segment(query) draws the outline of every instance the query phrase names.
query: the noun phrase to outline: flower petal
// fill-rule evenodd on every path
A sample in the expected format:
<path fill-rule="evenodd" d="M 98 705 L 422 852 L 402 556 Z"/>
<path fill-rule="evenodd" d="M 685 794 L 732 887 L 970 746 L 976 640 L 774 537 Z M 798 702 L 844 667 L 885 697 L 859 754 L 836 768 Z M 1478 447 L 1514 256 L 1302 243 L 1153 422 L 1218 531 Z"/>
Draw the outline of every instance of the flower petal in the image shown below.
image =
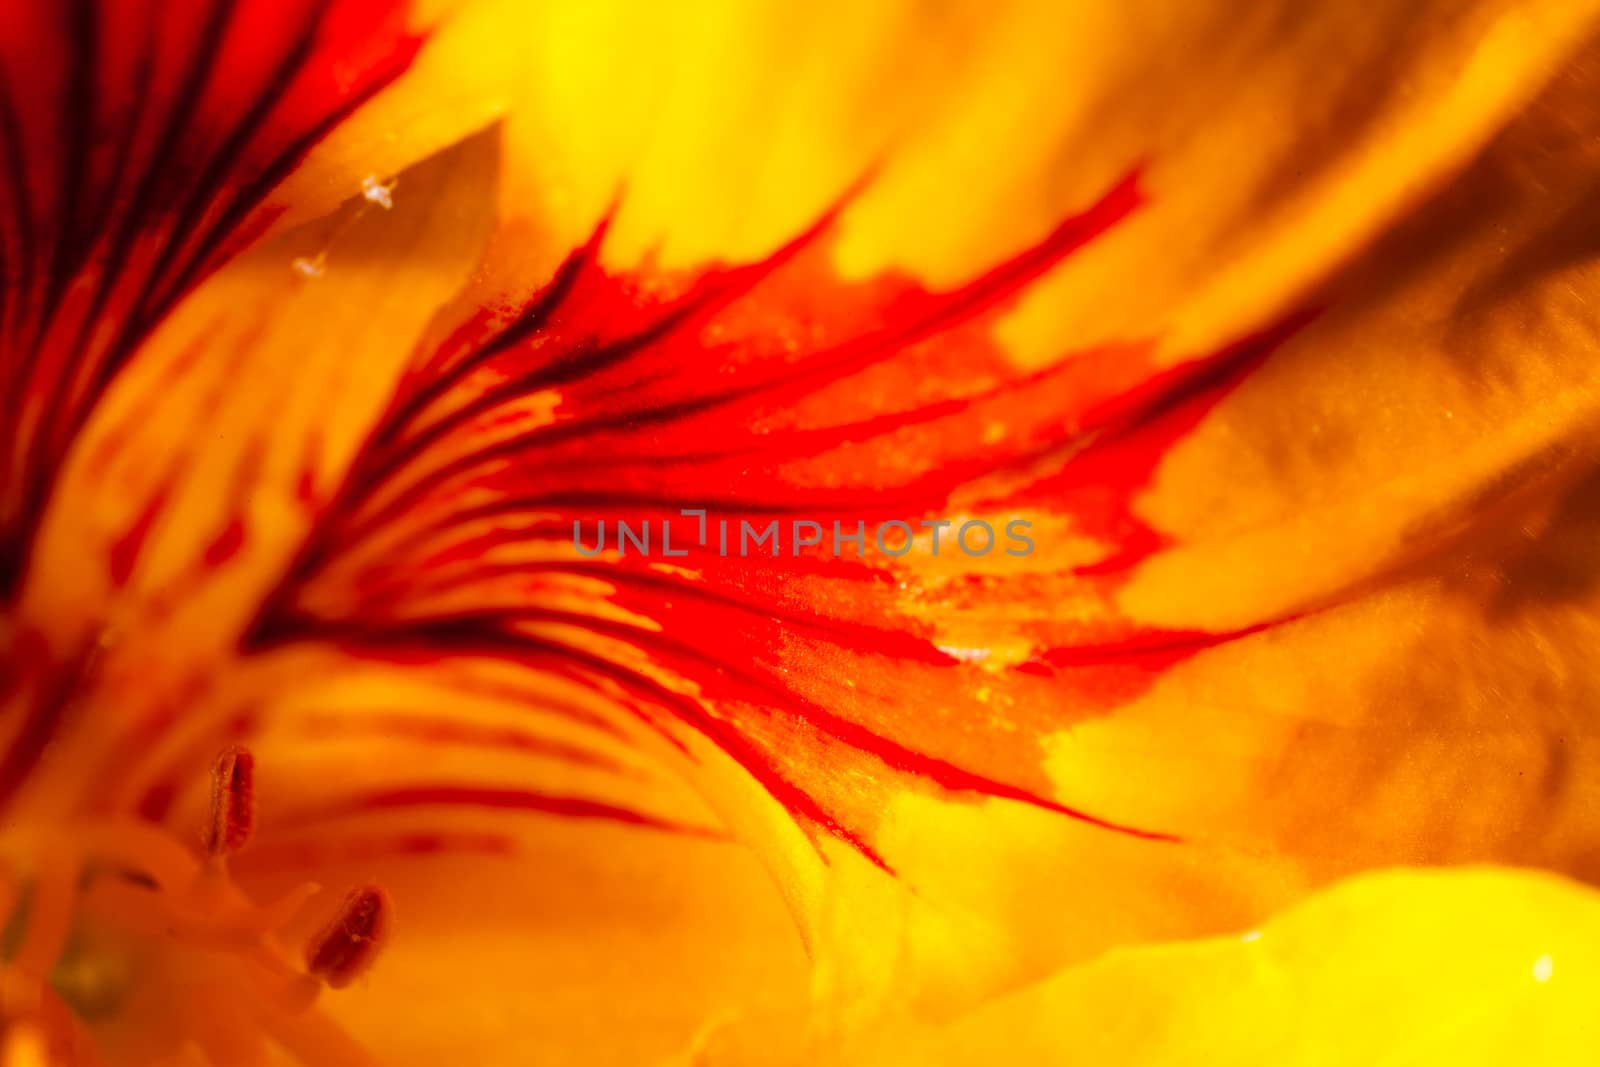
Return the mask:
<path fill-rule="evenodd" d="M 1171 826 L 1188 839 L 1289 857 L 1316 882 L 1382 863 L 1518 862 L 1596 878 L 1593 772 L 1600 744 L 1590 711 L 1594 704 L 1596 472 L 1600 449 L 1593 355 L 1600 341 L 1592 296 L 1600 282 L 1582 236 L 1593 216 L 1596 67 L 1591 56 L 1552 86 L 1453 186 L 1359 261 L 1339 283 L 1327 309 L 1168 454 L 1138 507 L 1164 546 L 1128 570 L 1116 603 L 1128 615 L 1157 625 L 1243 634 L 1184 663 L 1109 718 L 1070 729 L 1047 743 L 1054 775 L 1124 804 L 1133 819 Z"/>
<path fill-rule="evenodd" d="M 1293 835 L 1316 796 L 1284 792 L 1253 748 L 1225 801 L 1200 736 L 1226 745 L 1234 724 L 1200 720 L 1194 678 L 1239 683 L 1207 667 L 1296 640 L 1283 611 L 1198 613 L 1171 572 L 1189 532 L 1146 501 L 1191 508 L 1233 471 L 1206 452 L 1173 494 L 1166 480 L 1193 438 L 1233 440 L 1225 412 L 1247 402 L 1241 384 L 1291 369 L 1315 391 L 1328 331 L 1366 321 L 1363 287 L 1380 232 L 1466 165 L 1589 32 L 1588 10 L 1541 5 L 1510 15 L 1488 6 L 1325 14 L 1301 30 L 1267 16 L 1230 50 L 1199 48 L 1207 136 L 1151 118 L 1147 91 L 1098 149 L 1075 113 L 1060 143 L 1083 146 L 1084 167 L 1023 202 L 1053 205 L 1048 226 L 1026 210 L 1000 241 L 959 244 L 965 271 L 936 281 L 944 254 L 889 247 L 914 229 L 876 203 L 923 203 L 899 186 L 950 179 L 949 157 L 911 142 L 855 187 L 868 152 L 800 138 L 820 159 L 773 213 L 744 216 L 695 166 L 727 156 L 720 109 L 692 128 L 702 82 L 692 79 L 655 114 L 647 75 L 598 99 L 592 155 L 577 150 L 560 94 L 513 120 L 506 222 L 450 337 L 421 351 L 342 492 L 250 633 L 251 647 L 329 635 L 372 649 L 442 650 L 564 670 L 616 698 L 680 748 L 734 830 L 766 844 L 842 1002 L 921 996 L 956 1003 L 1122 940 L 1186 935 L 1249 920 L 1349 867 L 1410 858 L 1409 823 L 1376 831 L 1372 850 L 1338 856 L 1347 834 Z M 727 560 L 702 543 L 687 559 L 580 558 L 568 531 L 598 517 L 662 524 L 686 507 L 733 519 L 865 521 L 1026 517 L 1040 526 L 1042 550 L 1023 561 L 931 555 L 838 561 L 823 550 Z M 1264 100 L 1318 100 L 1319 124 L 1286 132 Z M 1195 603 L 1228 606 L 1213 593 L 1255 560 L 1231 545 Z M 1306 55 L 1336 47 L 1361 77 L 1331 86 Z M 553 232 L 579 247 L 559 266 L 518 251 Z M 641 259 L 672 205 L 673 224 L 702 237 Z M 1459 839 L 1440 860 L 1499 855 L 1503 836 Z M 1047 334 L 1029 332 L 1026 301 L 1043 291 L 1059 310 Z M 991 217 L 1018 187 L 974 187 L 971 217 Z M 1234 17 L 1217 10 L 1183 25 L 1200 41 L 1221 39 Z M 1215 160 L 1260 142 L 1262 156 L 1220 182 Z M 1406 737 L 1397 727 L 1352 745 L 1373 760 Z M 676 114 L 685 144 L 640 153 Z M 530 173 L 561 193 L 559 218 L 529 192 Z M 1116 61 L 1154 80 L 1162 48 Z M 1336 584 L 1353 575 L 1300 562 L 1300 574 Z M 525 154 L 527 129 L 543 131 L 537 168 Z M 1416 262 L 1371 284 L 1380 297 Z M 731 263 L 681 267 L 730 248 Z M 695 56 L 731 54 L 715 36 Z M 956 145 L 963 123 L 931 127 Z M 766 67 L 738 65 L 761 88 Z"/>
<path fill-rule="evenodd" d="M 1276 521 L 1337 458 L 1315 454 L 1228 513 L 1252 531 L 1211 520 L 1216 485 L 1303 425 L 1273 410 L 1315 384 L 1369 322 L 1409 352 L 1411 315 L 1468 276 L 1487 307 L 1507 287 L 1476 256 L 1409 259 L 1415 228 L 1372 242 L 1470 161 L 1591 31 L 1584 5 L 1442 5 L 1302 14 L 1286 5 L 1251 17 L 1205 7 L 1146 35 L 1111 15 L 1026 8 L 966 41 L 972 78 L 896 98 L 883 126 L 848 136 L 775 124 L 769 145 L 725 101 L 790 99 L 806 115 L 831 69 L 759 63 L 743 47 L 757 13 L 675 22 L 683 48 L 665 48 L 649 20 L 553 8 L 563 61 L 531 65 L 543 90 L 513 118 L 500 230 L 447 325 L 408 347 L 480 247 L 485 185 L 406 176 L 401 186 L 444 198 L 466 232 L 378 239 L 340 298 L 290 303 L 289 324 L 255 322 L 280 344 L 325 314 L 371 348 L 329 428 L 340 440 L 303 450 L 326 406 L 286 417 L 290 462 L 255 471 L 246 435 L 163 495 L 162 466 L 127 457 L 119 491 L 81 517 L 62 503 L 26 605 L 61 637 L 91 633 L 100 604 L 162 599 L 198 561 L 254 548 L 218 486 L 259 486 L 276 509 L 305 489 L 260 556 L 173 610 L 172 644 L 218 652 L 240 632 L 260 665 L 322 641 L 364 660 L 511 660 L 533 680 L 580 688 L 678 763 L 777 868 L 818 954 L 821 989 L 852 1010 L 892 997 L 958 1004 L 1119 941 L 1181 936 L 1250 919 L 1351 866 L 1395 862 L 1425 841 L 1443 862 L 1504 854 L 1513 822 L 1491 789 L 1480 809 L 1385 755 L 1432 739 L 1392 684 L 1359 689 L 1324 737 L 1312 766 L 1345 768 L 1371 799 L 1372 832 L 1354 839 L 1314 788 L 1281 786 L 1320 695 L 1298 692 L 1310 650 L 1404 670 L 1394 635 L 1426 619 L 1444 693 L 1487 616 L 1437 577 L 1461 547 L 1501 553 L 1477 505 L 1495 499 L 1512 527 L 1579 473 L 1560 462 L 1526 497 L 1497 491 L 1541 455 L 1584 456 L 1565 436 L 1585 420 L 1582 384 L 1485 392 L 1474 425 L 1499 429 L 1434 483 L 1382 487 L 1354 514 Z M 575 519 L 672 520 L 684 506 L 735 519 L 1034 521 L 1041 550 L 1020 561 L 917 552 L 841 561 L 813 551 L 729 560 L 706 547 L 679 561 L 584 557 L 566 535 Z M 440 760 L 451 777 L 403 784 L 379 766 L 340 797 L 314 784 L 278 831 L 426 808 L 538 808 L 684 824 L 681 813 L 542 788 L 496 756 Z M 224 271 L 172 320 L 98 415 L 105 436 L 74 455 L 75 502 L 101 486 L 118 430 L 157 409 L 185 431 L 211 407 L 197 391 L 148 400 L 193 341 L 209 340 L 208 292 L 228 303 Z M 1505 655 L 1468 684 L 1477 709 L 1507 675 L 1534 695 L 1567 661 L 1502 644 Z M 559 738 L 507 727 L 500 707 L 482 723 L 450 722 L 450 741 L 554 754 Z M 1592 833 L 1577 805 L 1538 846 L 1540 861 L 1576 866 Z M 1090 87 L 1064 111 L 1048 80 L 997 76 L 1092 58 Z M 187 442 L 147 417 L 128 434 L 158 459 L 188 465 Z M 1492 181 L 1416 225 L 1436 239 L 1500 190 Z M 1307 539 L 1286 580 L 1251 583 L 1250 568 L 1297 535 Z M 1255 665 L 1272 718 L 1259 741 L 1237 679 Z M 898 22 L 887 14 L 843 38 L 866 64 Z M 1392 391 L 1414 411 L 1431 383 L 1395 363 Z M 486 136 L 435 163 L 486 174 Z M 280 380 L 244 328 L 236 344 L 256 381 Z M 774 42 L 829 30 L 804 14 L 756 35 Z M 385 711 L 361 694 L 332 717 L 346 730 Z M 598 74 L 578 44 L 582 27 L 617 45 Z M 237 398 L 250 428 L 278 411 L 266 390 Z M 1445 761 L 1461 755 L 1460 716 L 1441 698 Z M 74 763 L 99 785 L 118 737 Z M 1014 170 L 993 165 L 993 146 L 1030 133 Z M 1307 58 L 1328 51 L 1361 76 L 1332 81 Z M 1362 388 L 1327 403 L 1355 435 Z M 1521 574 L 1547 575 L 1557 540 L 1530 550 Z M 917 88 L 943 55 L 906 50 Z M 1511 731 L 1547 747 L 1557 715 Z M 336 744 L 304 750 L 306 768 L 338 766 Z M 310 373 L 336 377 L 332 346 L 316 346 Z M 1376 466 L 1367 454 L 1343 484 L 1366 489 Z M 1424 578 L 1371 595 L 1404 564 Z M 1347 613 L 1291 618 L 1362 594 Z M 714 77 L 728 59 L 749 95 Z M 287 564 L 253 619 L 245 606 Z M 1282 123 L 1286 99 L 1316 121 Z M 1546 254 L 1533 252 L 1528 277 L 1545 281 Z M 1511 216 L 1540 232 L 1563 219 Z M 105 575 L 73 570 L 98 551 Z M 410 706 L 400 735 L 428 721 Z"/>
<path fill-rule="evenodd" d="M 1600 936 L 1600 897 L 1591 889 L 1545 875 L 1490 867 L 1452 872 L 1390 871 L 1344 881 L 1255 929 L 1212 941 L 1122 949 L 1007 996 L 947 1024 L 890 1027 L 846 1052 L 829 1049 L 831 1062 L 880 1065 L 1105 1062 L 1172 1065 L 1228 1063 L 1321 1064 L 1325 1063 L 1582 1064 L 1591 1061 L 1595 1030 L 1590 1009 L 1600 974 L 1586 948 Z M 729 1027 L 688 1061 L 699 1066 L 812 1062 L 817 1049 L 785 1060 L 770 1028 L 757 1035 Z"/>
<path fill-rule="evenodd" d="M 791 920 L 766 871 L 747 851 L 726 843 L 688 840 L 628 828 L 553 818 L 524 818 L 527 854 L 519 858 L 443 854 L 400 861 L 361 860 L 323 865 L 318 874 L 334 883 L 377 876 L 396 899 L 397 934 L 369 978 L 338 994 L 337 1017 L 385 1065 L 408 1067 L 454 1062 L 509 1067 L 535 1062 L 629 1066 L 658 1063 L 729 1021 L 804 1009 L 808 964 Z"/>
<path fill-rule="evenodd" d="M 1282 1062 L 1440 1062 L 1489 1064 L 1521 1059 L 1550 1064 L 1581 1063 L 1590 1055 L 1594 1031 L 1585 1008 L 1600 977 L 1576 947 L 1600 934 L 1600 912 L 1594 892 L 1544 876 L 1485 870 L 1452 874 L 1381 874 L 1343 884 L 1264 926 L 1257 939 L 1116 955 L 1062 981 L 1053 981 L 960 1027 L 954 1048 L 945 1034 L 939 1044 L 942 1062 L 961 1063 L 970 1048 L 974 1063 L 993 1062 L 976 1050 L 1000 1046 L 1026 1059 L 1029 1032 L 1040 1039 L 1039 1057 L 1056 1042 L 1102 1048 L 1129 1063 L 1247 1061 L 1258 1058 Z"/>
<path fill-rule="evenodd" d="M 191 294 L 142 346 L 95 410 L 59 478 L 13 620 L 17 633 L 43 640 L 47 655 L 14 660 L 47 680 L 13 704 L 0 792 L 12 792 L 57 731 L 83 707 L 113 707 L 54 749 L 55 787 L 83 800 L 85 794 L 113 795 L 123 774 L 137 770 L 126 753 L 150 751 L 156 733 L 173 726 L 210 686 L 225 686 L 237 639 L 263 593 L 285 565 L 399 371 L 404 355 L 480 254 L 492 198 L 495 142 L 486 134 L 407 172 L 410 199 L 397 195 L 393 211 L 364 210 L 360 201 L 330 219 L 288 233 L 232 261 Z M 321 255 L 326 265 L 321 277 L 308 277 L 292 269 L 295 259 Z"/>
<path fill-rule="evenodd" d="M 1034 367 L 1084 347 L 1157 339 L 1166 363 L 1208 352 L 1297 309 L 1325 277 L 1467 162 L 1584 45 L 1600 11 L 1594 3 L 1444 0 L 1308 10 L 1287 0 L 1240 10 L 1229 4 L 1188 4 L 1182 12 L 1088 3 L 955 4 L 933 11 L 920 4 L 756 5 L 706 2 L 655 13 L 616 2 L 548 5 L 528 27 L 526 81 L 511 124 L 513 175 L 505 188 L 507 214 L 528 216 L 559 248 L 577 245 L 625 187 L 605 252 L 610 265 L 632 266 L 648 253 L 669 269 L 759 258 L 803 228 L 866 170 L 878 176 L 848 212 L 835 261 L 850 280 L 905 270 L 932 288 L 949 287 L 1021 247 L 1134 169 L 1143 169 L 1150 207 L 1120 232 L 1058 270 L 1000 331 L 1012 358 Z"/>

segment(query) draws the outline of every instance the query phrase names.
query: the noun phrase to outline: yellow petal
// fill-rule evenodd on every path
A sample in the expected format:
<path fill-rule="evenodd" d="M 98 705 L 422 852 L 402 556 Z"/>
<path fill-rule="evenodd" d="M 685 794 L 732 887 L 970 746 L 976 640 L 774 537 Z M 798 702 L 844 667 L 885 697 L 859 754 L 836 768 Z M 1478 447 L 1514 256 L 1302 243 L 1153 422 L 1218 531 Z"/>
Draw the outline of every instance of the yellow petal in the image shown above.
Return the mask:
<path fill-rule="evenodd" d="M 1450 872 L 1386 872 L 1349 880 L 1256 928 L 1214 941 L 1121 950 L 1006 997 L 944 1027 L 909 1027 L 845 1060 L 873 1065 L 1114 1062 L 1127 1065 L 1246 1063 L 1301 1065 L 1341 1063 L 1494 1065 L 1519 1062 L 1559 1065 L 1592 1063 L 1596 1029 L 1591 1008 L 1600 977 L 1591 949 L 1600 937 L 1600 893 L 1547 875 L 1485 868 Z"/>
<path fill-rule="evenodd" d="M 1113 718 L 1063 733 L 1050 755 L 1057 777 L 1118 796 L 1135 818 L 1175 822 L 1210 840 L 1296 856 L 1319 880 L 1359 865 L 1392 861 L 1458 862 L 1499 858 L 1593 876 L 1595 794 L 1590 769 L 1600 754 L 1593 722 L 1594 561 L 1597 419 L 1593 358 L 1600 336 L 1591 297 L 1600 281 L 1590 261 L 1571 252 L 1569 229 L 1592 213 L 1595 66 L 1587 61 L 1562 79 L 1501 137 L 1461 181 L 1352 268 L 1326 311 L 1169 455 L 1138 509 L 1171 544 L 1131 573 L 1118 601 L 1129 614 L 1176 627 L 1251 632 L 1180 667 Z M 1144 792 L 1137 784 L 1153 773 L 1170 788 Z"/>
<path fill-rule="evenodd" d="M 1165 460 L 1138 511 L 1179 545 L 1142 569 L 1124 593 L 1125 606 L 1144 617 L 1210 628 L 1233 627 L 1326 604 L 1355 583 L 1399 570 L 1423 555 L 1496 538 L 1497 524 L 1511 537 L 1533 537 L 1555 502 L 1592 465 L 1597 412 L 1592 361 L 1599 326 L 1588 298 L 1600 276 L 1570 242 L 1591 215 L 1597 109 L 1593 47 L 1587 56 L 1500 136 L 1468 173 L 1340 275 L 1325 300 L 1326 310 Z"/>
<path fill-rule="evenodd" d="M 534 216 L 569 248 L 620 193 L 623 207 L 607 242 L 610 262 L 632 264 L 647 252 L 667 267 L 755 257 L 796 232 L 862 175 L 874 177 L 846 217 L 836 262 L 852 278 L 900 267 L 935 284 L 951 284 L 1022 245 L 1131 170 L 1141 170 L 1150 205 L 1121 232 L 1055 273 L 1000 332 L 1018 360 L 1036 366 L 1099 343 L 1158 338 L 1169 361 L 1194 356 L 1278 316 L 1462 165 L 1557 72 L 1593 29 L 1600 6 L 1566 0 L 1370 4 L 1311 11 L 1289 1 L 1240 11 L 1227 4 L 1188 5 L 1181 11 L 1037 2 L 991 5 L 809 5 L 803 9 L 710 1 L 660 13 L 622 2 L 546 5 L 526 17 L 527 64 L 512 118 L 516 178 L 507 185 L 508 212 Z"/>
<path fill-rule="evenodd" d="M 1074 175 L 1103 154 L 1149 161 L 1150 213 L 1038 290 L 1007 330 L 1024 359 L 1048 358 L 1061 344 L 1156 335 L 1168 359 L 1183 359 L 1249 332 L 1309 299 L 1323 279 L 1456 172 L 1557 73 L 1595 30 L 1596 8 L 1584 3 L 1446 3 L 1343 6 L 1311 11 L 1292 3 L 1258 6 L 1243 14 L 1229 5 L 1192 5 L 1178 19 L 1151 11 L 1104 19 L 1081 34 L 1080 62 L 1117 71 L 1069 123 L 1069 136 L 1053 144 L 1045 175 Z"/>

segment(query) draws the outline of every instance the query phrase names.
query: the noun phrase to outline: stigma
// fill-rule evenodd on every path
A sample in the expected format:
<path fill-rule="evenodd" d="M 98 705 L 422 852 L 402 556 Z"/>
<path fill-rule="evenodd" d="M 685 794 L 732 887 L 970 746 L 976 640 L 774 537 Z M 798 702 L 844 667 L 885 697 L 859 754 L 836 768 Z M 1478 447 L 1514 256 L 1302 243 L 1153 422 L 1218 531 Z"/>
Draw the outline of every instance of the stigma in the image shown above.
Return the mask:
<path fill-rule="evenodd" d="M 317 1003 L 323 988 L 343 988 L 372 968 L 393 925 L 394 905 L 382 888 L 368 884 L 350 891 L 319 932 L 295 949 L 288 927 L 321 890 L 306 883 L 265 904 L 255 900 L 229 875 L 228 859 L 248 846 L 256 826 L 255 758 L 243 747 L 223 750 L 212 765 L 210 803 L 195 846 L 150 823 L 111 815 L 38 830 L 9 829 L 0 842 L 0 1067 L 50 1067 L 76 1063 L 154 1064 L 185 1056 L 219 1066 L 265 1062 L 270 1047 L 309 1067 L 368 1063 L 358 1044 L 322 1013 Z"/>

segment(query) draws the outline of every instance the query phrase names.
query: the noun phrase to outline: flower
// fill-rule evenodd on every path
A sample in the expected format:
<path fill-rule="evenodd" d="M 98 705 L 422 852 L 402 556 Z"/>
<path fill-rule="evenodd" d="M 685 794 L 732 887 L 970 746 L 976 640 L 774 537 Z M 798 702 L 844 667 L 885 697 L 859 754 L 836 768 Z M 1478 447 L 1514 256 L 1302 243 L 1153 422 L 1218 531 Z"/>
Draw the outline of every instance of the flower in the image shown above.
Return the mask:
<path fill-rule="evenodd" d="M 1559 2 L 1226 7 L 726 5 L 74 0 L 57 8 L 0 2 L 0 381 L 0 784 L 6 1062 L 257 1062 L 271 1047 L 305 1063 L 395 1062 L 638 1062 L 747 1056 L 1084 1055 L 1084 1025 L 1106 1014 L 1150 1063 L 1250 1056 L 1254 1012 L 1281 1010 L 1267 966 L 1358 1009 L 1415 972 L 1381 953 L 1426 953 L 1428 981 L 1514 972 L 1535 1019 L 1566 1018 L 1590 979 L 1560 939 L 1593 923 L 1592 894 L 1545 874 L 1351 875 L 1377 868 L 1502 863 L 1592 880 L 1593 421 L 1593 268 L 1584 241 L 1597 164 L 1593 5 Z M 1403 1049 L 1376 1026 L 1300 1032 L 1306 1057 Z M 1422 918 L 1483 908 L 1491 932 L 1449 947 Z M 1536 903 L 1573 916 L 1560 928 L 1514 917 Z M 1405 1024 L 1438 1033 L 1441 996 Z"/>

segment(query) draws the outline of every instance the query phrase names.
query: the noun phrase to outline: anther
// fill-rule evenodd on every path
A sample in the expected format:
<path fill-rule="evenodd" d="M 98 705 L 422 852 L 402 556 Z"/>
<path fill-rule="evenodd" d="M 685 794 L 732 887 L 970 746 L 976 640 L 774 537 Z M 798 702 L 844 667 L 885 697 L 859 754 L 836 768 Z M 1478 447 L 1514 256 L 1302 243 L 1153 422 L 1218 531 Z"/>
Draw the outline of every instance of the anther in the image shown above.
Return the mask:
<path fill-rule="evenodd" d="M 335 989 L 344 988 L 370 968 L 387 938 L 393 922 L 393 905 L 387 893 L 378 886 L 369 885 L 354 889 L 346 897 L 330 924 L 308 943 L 306 954 L 307 971 Z"/>
<path fill-rule="evenodd" d="M 202 843 L 207 855 L 213 858 L 239 851 L 249 840 L 255 825 L 254 758 L 247 749 L 231 746 L 220 754 L 213 766 L 211 803 L 209 817 L 203 832 Z"/>

